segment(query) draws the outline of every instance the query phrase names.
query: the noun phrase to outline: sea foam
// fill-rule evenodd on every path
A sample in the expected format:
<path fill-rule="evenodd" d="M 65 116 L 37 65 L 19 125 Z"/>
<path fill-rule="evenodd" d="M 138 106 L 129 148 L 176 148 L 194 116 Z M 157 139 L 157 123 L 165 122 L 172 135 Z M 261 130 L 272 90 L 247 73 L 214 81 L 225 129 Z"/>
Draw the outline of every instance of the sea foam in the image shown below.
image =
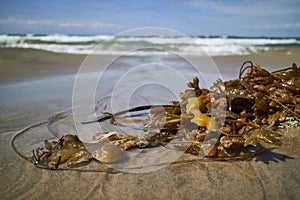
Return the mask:
<path fill-rule="evenodd" d="M 219 55 L 242 55 L 283 48 L 287 46 L 300 46 L 300 38 L 277 38 L 255 37 L 226 37 L 222 36 L 206 37 L 202 36 L 182 37 L 174 36 L 170 37 L 164 36 L 124 36 L 102 35 L 75 35 L 53 34 L 46 35 L 24 34 L 15 35 L 7 34 L 0 34 L 0 47 L 21 48 L 29 48 L 61 53 L 84 54 L 114 55 L 127 54 L 133 54 L 138 56 L 153 55 L 164 55 L 171 51 L 172 52 L 183 55 L 210 55 L 214 56 Z"/>

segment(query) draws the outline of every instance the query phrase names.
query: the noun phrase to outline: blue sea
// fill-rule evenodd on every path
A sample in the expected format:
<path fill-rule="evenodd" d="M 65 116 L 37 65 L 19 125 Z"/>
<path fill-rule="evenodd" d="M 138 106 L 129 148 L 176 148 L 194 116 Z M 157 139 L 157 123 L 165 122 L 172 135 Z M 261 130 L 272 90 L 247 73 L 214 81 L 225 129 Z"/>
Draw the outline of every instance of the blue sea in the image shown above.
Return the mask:
<path fill-rule="evenodd" d="M 77 35 L 55 34 L 42 35 L 40 34 L 0 34 L 0 47 L 21 48 L 29 48 L 61 53 L 80 54 L 114 55 L 118 55 L 126 53 L 133 50 L 135 51 L 134 55 L 140 56 L 160 54 L 161 55 L 166 54 L 166 52 L 173 52 L 184 55 L 209 55 L 213 56 L 226 55 L 243 55 L 282 49 L 286 47 L 300 47 L 300 38 L 281 38 L 259 37 L 247 37 L 225 36 L 193 36 L 189 37 L 179 36 L 127 36 L 101 35 Z"/>

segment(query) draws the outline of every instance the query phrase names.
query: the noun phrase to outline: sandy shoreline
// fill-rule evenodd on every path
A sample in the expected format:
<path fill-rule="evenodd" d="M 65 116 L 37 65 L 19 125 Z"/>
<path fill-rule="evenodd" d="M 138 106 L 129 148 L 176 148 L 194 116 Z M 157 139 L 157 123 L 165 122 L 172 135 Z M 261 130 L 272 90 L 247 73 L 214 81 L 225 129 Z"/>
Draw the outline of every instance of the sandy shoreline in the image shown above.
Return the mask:
<path fill-rule="evenodd" d="M 31 49 L 5 48 L 0 48 L 0 85 L 5 84 L 21 82 L 62 75 L 75 74 L 86 57 L 86 55 L 63 54 Z M 213 60 L 222 73 L 236 73 L 238 68 L 244 61 L 249 60 L 266 68 L 271 70 L 275 70 L 280 68 L 289 66 L 294 62 L 300 64 L 300 48 L 290 48 L 273 52 L 265 52 L 256 54 L 248 55 L 224 56 L 216 56 L 212 57 Z M 98 60 L 103 61 L 97 65 L 104 66 L 118 56 L 104 55 L 97 55 Z M 188 58 L 197 64 L 201 65 L 202 61 L 201 57 L 190 56 Z"/>
<path fill-rule="evenodd" d="M 31 49 L 5 48 L 0 48 L 0 84 L 14 83 L 39 79 L 62 75 L 75 74 L 83 61 L 86 57 L 86 55 L 63 54 Z M 113 56 L 105 56 L 100 60 L 103 60 L 103 63 L 113 58 Z M 101 65 L 101 63 L 98 64 Z"/>
<path fill-rule="evenodd" d="M 10 145 L 11 138 L 19 131 L 32 124 L 43 121 L 60 113 L 68 113 L 70 118 L 69 123 L 59 124 L 55 128 L 68 133 L 73 132 L 71 115 L 72 93 L 74 77 L 69 75 L 75 74 L 85 57 L 84 55 L 75 55 L 59 54 L 27 49 L 0 49 L 0 94 L 1 98 L 0 107 L 0 182 L 1 186 L 0 191 L 1 199 L 300 199 L 300 151 L 299 147 L 300 141 L 299 128 L 283 132 L 282 147 L 265 155 L 249 161 L 219 162 L 195 162 L 178 165 L 172 165 L 154 172 L 146 173 L 121 173 L 115 174 L 87 172 L 42 170 L 37 168 L 32 164 L 22 159 L 15 153 Z M 213 58 L 222 73 L 233 77 L 237 76 L 239 66 L 246 60 L 251 60 L 271 70 L 289 66 L 294 62 L 300 65 L 300 49 L 287 49 L 282 51 L 261 53 L 253 55 L 233 56 L 222 56 Z M 37 141 L 50 127 L 34 132 Z M 103 64 L 113 57 L 102 56 Z M 32 140 L 25 137 L 24 144 L 31 144 Z M 191 57 L 197 63 L 201 64 L 201 58 Z M 124 63 L 116 63 L 116 68 L 120 67 Z M 115 78 L 112 73 L 107 79 Z"/>

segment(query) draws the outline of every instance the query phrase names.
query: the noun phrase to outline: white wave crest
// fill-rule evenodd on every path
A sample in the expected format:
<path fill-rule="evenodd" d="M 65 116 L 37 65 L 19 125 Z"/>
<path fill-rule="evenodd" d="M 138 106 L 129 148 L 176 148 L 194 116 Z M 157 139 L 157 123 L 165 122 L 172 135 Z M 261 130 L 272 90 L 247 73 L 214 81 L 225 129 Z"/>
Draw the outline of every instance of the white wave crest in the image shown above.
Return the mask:
<path fill-rule="evenodd" d="M 255 53 L 261 51 L 267 51 L 275 48 L 279 48 L 283 45 L 299 45 L 300 43 L 299 39 L 293 38 L 241 38 L 219 37 L 177 37 L 155 36 L 133 36 L 135 37 L 125 36 L 99 35 L 67 35 L 61 34 L 39 35 L 30 34 L 20 35 L 14 35 L 2 34 L 0 37 L 0 47 L 23 48 L 31 48 L 61 53 L 84 54 L 117 55 L 124 54 L 130 49 L 137 49 L 136 55 L 153 55 L 157 54 L 164 55 L 169 51 L 173 51 L 176 53 L 186 55 L 237 55 Z"/>

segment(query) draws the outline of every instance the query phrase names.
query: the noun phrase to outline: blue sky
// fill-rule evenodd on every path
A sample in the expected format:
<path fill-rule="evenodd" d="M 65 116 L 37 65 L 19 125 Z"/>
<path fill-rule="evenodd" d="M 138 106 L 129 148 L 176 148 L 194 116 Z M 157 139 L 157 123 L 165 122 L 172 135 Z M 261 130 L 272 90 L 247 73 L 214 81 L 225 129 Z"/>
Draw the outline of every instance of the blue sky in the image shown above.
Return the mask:
<path fill-rule="evenodd" d="M 171 0 L 167 1 L 159 0 L 149 0 L 145 1 L 137 0 L 128 1 L 116 0 L 109 1 L 57 0 L 46 1 L 36 0 L 1 0 L 0 5 L 0 33 L 47 33 L 90 34 L 115 34 L 119 32 L 134 28 L 145 27 L 160 27 L 174 29 L 189 35 L 226 35 L 249 36 L 300 36 L 300 0 L 262 0 L 258 1 L 232 0 L 225 1 L 213 0 Z"/>

